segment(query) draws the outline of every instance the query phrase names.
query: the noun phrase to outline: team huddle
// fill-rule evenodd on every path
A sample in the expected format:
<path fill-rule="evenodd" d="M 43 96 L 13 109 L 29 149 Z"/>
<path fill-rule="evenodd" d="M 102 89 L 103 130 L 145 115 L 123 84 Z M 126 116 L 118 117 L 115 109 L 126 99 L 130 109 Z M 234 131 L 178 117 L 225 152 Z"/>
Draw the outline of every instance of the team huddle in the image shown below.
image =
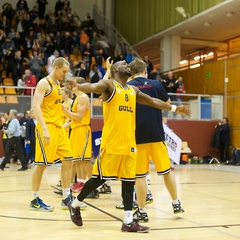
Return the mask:
<path fill-rule="evenodd" d="M 103 79 L 93 84 L 80 82 L 72 78 L 68 79 L 64 87 L 74 93 L 76 97 L 72 106 L 73 111 L 62 105 L 60 81 L 64 80 L 69 70 L 69 62 L 61 57 L 54 60 L 52 72 L 46 77 L 40 80 L 36 88 L 33 103 L 33 111 L 37 120 L 35 166 L 32 177 L 32 199 L 29 207 L 34 210 L 52 211 L 53 207 L 44 203 L 39 196 L 39 191 L 43 173 L 47 166 L 58 161 L 62 161 L 61 178 L 63 199 L 61 204 L 62 208 L 69 209 L 71 219 L 78 227 L 83 225 L 80 209 L 84 207 L 83 200 L 108 180 L 120 179 L 122 183 L 122 194 L 124 210 L 124 217 L 121 230 L 127 232 L 148 232 L 150 228 L 139 224 L 140 221 L 148 222 L 148 218 L 146 210 L 146 196 L 147 192 L 146 177 L 149 173 L 149 156 L 151 156 L 158 174 L 163 176 L 172 199 L 173 213 L 180 213 L 184 211 L 178 198 L 175 180 L 171 173 L 170 160 L 167 151 L 163 128 L 161 123 L 162 117 L 161 110 L 172 111 L 187 116 L 191 115 L 188 107 L 171 105 L 169 98 L 159 81 L 146 79 L 146 65 L 142 60 L 136 59 L 128 65 L 124 60 L 113 63 L 107 60 L 107 72 Z M 102 139 L 98 155 L 91 169 L 91 150 L 90 107 L 90 99 L 86 93 L 93 93 L 101 94 L 104 124 L 102 131 Z M 76 174 L 78 179 L 84 178 L 83 184 L 79 186 L 80 192 L 74 200 L 70 190 L 72 179 Z M 133 212 L 133 199 L 134 185 L 136 189 L 138 204 L 138 208 Z M 66 114 L 69 120 L 63 127 L 62 118 L 62 111 Z M 69 127 L 71 127 L 69 140 Z M 74 143 L 78 142 L 78 147 Z M 140 86 L 149 86 L 144 88 Z"/>

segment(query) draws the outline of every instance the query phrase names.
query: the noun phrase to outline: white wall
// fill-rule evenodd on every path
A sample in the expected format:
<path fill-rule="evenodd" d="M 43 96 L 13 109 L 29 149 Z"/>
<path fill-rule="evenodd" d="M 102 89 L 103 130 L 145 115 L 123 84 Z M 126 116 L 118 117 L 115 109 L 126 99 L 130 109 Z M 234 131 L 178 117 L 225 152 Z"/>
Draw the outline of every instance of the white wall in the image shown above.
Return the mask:
<path fill-rule="evenodd" d="M 78 14 L 81 20 L 84 18 L 85 14 L 85 13 L 90 12 L 90 13 L 92 17 L 92 8 L 93 4 L 97 2 L 97 0 L 70 0 L 70 5 L 72 9 L 72 12 L 76 11 Z M 46 14 L 49 9 L 54 10 L 57 0 L 46 0 L 48 1 L 48 5 L 46 7 Z M 6 2 L 12 4 L 14 10 L 15 8 L 16 10 L 16 5 L 18 1 L 19 0 L 7 0 L 5 1 L 0 1 L 0 12 L 2 9 L 2 5 Z M 28 4 L 30 11 L 35 4 L 37 6 L 36 2 L 38 1 L 34 0 L 27 0 L 27 1 Z"/>

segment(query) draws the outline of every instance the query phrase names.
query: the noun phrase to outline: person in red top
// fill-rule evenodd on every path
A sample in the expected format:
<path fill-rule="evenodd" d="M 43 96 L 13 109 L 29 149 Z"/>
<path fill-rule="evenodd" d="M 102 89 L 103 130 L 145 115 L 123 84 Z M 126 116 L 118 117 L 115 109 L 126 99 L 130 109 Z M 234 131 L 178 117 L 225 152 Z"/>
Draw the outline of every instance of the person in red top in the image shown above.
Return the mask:
<path fill-rule="evenodd" d="M 37 82 L 36 78 L 31 72 L 28 68 L 27 70 L 26 68 L 25 73 L 23 76 L 23 86 L 28 87 L 35 87 Z M 31 95 L 31 89 L 25 89 L 25 95 Z M 34 94 L 34 91 L 33 92 Z"/>

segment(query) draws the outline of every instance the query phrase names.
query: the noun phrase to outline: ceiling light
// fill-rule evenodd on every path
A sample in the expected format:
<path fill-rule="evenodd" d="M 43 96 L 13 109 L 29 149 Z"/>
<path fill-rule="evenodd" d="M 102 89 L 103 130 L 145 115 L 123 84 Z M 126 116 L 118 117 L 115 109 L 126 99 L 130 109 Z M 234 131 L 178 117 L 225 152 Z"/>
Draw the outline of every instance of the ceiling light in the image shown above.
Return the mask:
<path fill-rule="evenodd" d="M 206 27 L 210 26 L 212 24 L 209 22 L 205 22 L 202 24 Z"/>
<path fill-rule="evenodd" d="M 181 63 L 179 64 L 185 64 L 189 62 L 187 60 L 183 60 L 179 62 Z"/>
<path fill-rule="evenodd" d="M 189 67 L 192 69 L 195 68 L 200 67 L 200 64 L 195 64 Z"/>
<path fill-rule="evenodd" d="M 182 7 L 180 6 L 175 8 L 177 12 L 183 16 L 185 19 L 187 16 L 190 17 L 190 14 L 185 12 L 185 9 Z"/>
<path fill-rule="evenodd" d="M 184 35 L 189 35 L 191 32 L 188 30 L 184 30 L 183 34 L 184 32 Z"/>
<path fill-rule="evenodd" d="M 226 12 L 225 15 L 227 17 L 232 17 L 234 14 L 234 12 Z"/>

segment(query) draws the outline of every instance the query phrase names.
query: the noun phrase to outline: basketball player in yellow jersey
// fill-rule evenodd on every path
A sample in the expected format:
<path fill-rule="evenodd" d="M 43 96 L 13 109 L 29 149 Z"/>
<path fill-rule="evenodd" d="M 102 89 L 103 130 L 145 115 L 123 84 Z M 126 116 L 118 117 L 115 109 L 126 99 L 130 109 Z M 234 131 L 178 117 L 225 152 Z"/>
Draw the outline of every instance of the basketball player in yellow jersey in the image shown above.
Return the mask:
<path fill-rule="evenodd" d="M 36 145 L 35 166 L 32 177 L 32 200 L 30 204 L 30 209 L 42 211 L 52 211 L 53 207 L 45 204 L 39 197 L 39 191 L 43 173 L 47 166 L 57 162 L 62 161 L 61 178 L 63 194 L 62 208 L 66 208 L 67 204 L 71 199 L 70 190 L 70 175 L 72 160 L 71 146 L 64 129 L 62 125 L 62 95 L 59 80 L 63 80 L 69 70 L 69 63 L 63 58 L 58 58 L 54 61 L 52 72 L 46 77 L 39 81 L 35 91 L 33 102 L 33 112 L 37 120 L 36 131 Z"/>
<path fill-rule="evenodd" d="M 74 101 L 71 111 L 70 111 L 65 107 L 63 105 L 63 111 L 71 120 L 71 129 L 70 140 L 72 149 L 73 157 L 73 163 L 72 168 L 76 169 L 77 177 L 77 182 L 73 185 L 72 190 L 74 192 L 80 192 L 82 189 L 87 179 L 91 178 L 92 174 L 92 166 L 91 162 L 92 152 L 92 144 L 90 122 L 90 100 L 87 94 L 75 89 L 74 94 L 76 95 L 76 99 Z M 81 78 L 74 78 L 77 84 L 85 83 L 85 79 L 80 77 Z"/>
<path fill-rule="evenodd" d="M 102 142 L 100 148 L 100 153 L 93 168 L 93 175 L 91 179 L 86 182 L 82 190 L 75 200 L 68 203 L 71 219 L 78 227 L 83 225 L 79 206 L 89 193 L 104 183 L 107 179 L 121 179 L 122 183 L 122 196 L 124 203 L 124 219 L 122 225 L 121 230 L 127 232 L 148 232 L 151 228 L 142 226 L 133 221 L 133 214 L 132 210 L 133 198 L 133 192 L 135 180 L 136 156 L 135 127 L 136 102 L 154 107 L 159 109 L 168 110 L 187 115 L 190 115 L 189 109 L 185 106 L 181 106 L 171 105 L 160 100 L 149 96 L 143 93 L 137 88 L 133 86 L 127 85 L 127 81 L 131 74 L 130 68 L 125 61 L 119 61 L 114 63 L 111 69 L 111 74 L 115 80 L 111 81 L 105 79 L 93 84 L 88 83 L 82 84 L 77 84 L 73 81 L 68 81 L 68 87 L 72 89 L 78 88 L 79 90 L 87 93 L 94 92 L 102 95 L 103 105 L 103 109 L 104 125 L 102 133 Z"/>

